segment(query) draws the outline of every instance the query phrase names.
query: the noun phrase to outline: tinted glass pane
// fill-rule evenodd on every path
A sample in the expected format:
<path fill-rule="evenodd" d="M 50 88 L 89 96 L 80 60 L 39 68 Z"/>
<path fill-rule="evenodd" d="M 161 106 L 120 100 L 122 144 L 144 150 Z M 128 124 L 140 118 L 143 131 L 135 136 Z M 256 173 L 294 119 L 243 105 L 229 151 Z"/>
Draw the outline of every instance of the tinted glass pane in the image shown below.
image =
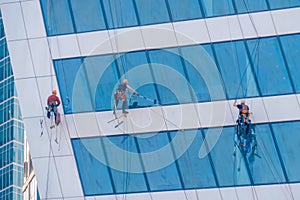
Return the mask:
<path fill-rule="evenodd" d="M 117 28 L 121 27 L 134 26 L 138 25 L 137 18 L 136 20 L 136 15 L 133 2 L 132 0 L 125 0 L 127 1 L 121 0 L 103 0 L 103 3 L 109 28 Z"/>
<path fill-rule="evenodd" d="M 164 132 L 165 133 L 151 134 L 144 134 L 140 137 L 137 138 L 138 143 L 141 153 L 141 157 L 144 164 L 146 173 L 151 191 L 157 191 L 170 190 L 181 189 L 182 187 L 179 179 L 178 172 L 176 167 L 175 162 L 168 137 L 168 133 Z"/>
<path fill-rule="evenodd" d="M 146 56 L 146 52 L 131 52 L 133 53 L 128 53 L 121 56 L 117 61 L 121 75 L 124 75 L 128 79 L 130 87 L 132 87 L 143 96 L 153 100 L 157 99 L 157 95 L 155 90 L 154 83 L 148 62 Z M 139 107 L 149 106 L 153 106 L 154 102 L 150 100 L 136 96 L 131 93 L 129 97 L 130 101 L 129 105 L 131 105 L 135 102 L 137 102 Z"/>
<path fill-rule="evenodd" d="M 163 87 L 158 87 L 158 90 L 161 102 L 162 105 L 182 103 L 187 103 L 192 102 L 191 96 L 189 91 L 188 84 L 183 67 L 180 56 L 177 49 L 168 49 L 164 50 L 155 50 L 149 52 L 150 59 L 156 85 L 160 85 Z"/>
<path fill-rule="evenodd" d="M 283 8 L 290 7 L 300 6 L 300 0 L 268 0 L 270 5 L 271 9 Z"/>
<path fill-rule="evenodd" d="M 216 64 L 210 45 L 198 45 L 196 46 L 182 47 L 181 50 L 185 65 L 189 81 L 192 88 L 193 94 L 196 94 L 196 98 L 198 102 L 214 100 L 226 99 L 225 91 L 223 86 L 223 82 Z"/>
<path fill-rule="evenodd" d="M 78 0 L 72 0 L 70 2 L 74 18 L 76 29 L 77 32 L 81 32 L 88 31 L 105 29 L 105 23 L 100 2 L 99 0 L 84 0 L 86 1 Z"/>
<path fill-rule="evenodd" d="M 168 0 L 169 6 L 170 8 L 173 21 L 187 20 L 191 19 L 200 18 L 202 17 L 202 15 L 199 2 L 198 0 Z"/>
<path fill-rule="evenodd" d="M 60 89 L 60 92 L 64 107 L 65 113 L 71 113 L 92 111 L 94 110 L 93 105 L 94 99 L 91 95 L 89 88 L 89 84 L 88 84 L 87 80 L 89 80 L 84 68 L 84 65 L 82 65 L 82 60 L 78 58 L 73 58 L 75 59 L 71 59 L 56 61 L 54 62 L 56 73 Z"/>
<path fill-rule="evenodd" d="M 200 0 L 202 4 L 203 10 L 204 8 L 205 16 L 208 17 L 224 15 L 234 14 L 234 10 L 233 8 L 232 1 L 226 0 L 220 0 L 216 1 L 212 0 Z"/>
<path fill-rule="evenodd" d="M 219 43 L 214 45 L 216 54 L 218 61 L 219 66 L 225 85 L 226 90 L 227 92 L 228 98 L 233 99 L 248 97 L 258 96 L 257 88 L 251 68 L 248 56 L 243 42 L 238 40 L 237 42 L 223 43 Z"/>
<path fill-rule="evenodd" d="M 300 139 L 299 131 L 300 129 L 300 122 L 298 121 L 296 122 L 276 123 L 272 125 L 277 142 L 279 147 L 280 153 L 282 157 L 287 174 L 288 178 L 290 182 L 299 182 L 300 180 L 300 171 L 298 170 L 300 167 L 299 153 Z"/>
<path fill-rule="evenodd" d="M 248 171 L 243 157 L 239 154 L 233 157 L 233 135 L 235 131 L 234 127 L 228 127 L 224 128 L 220 128 L 208 129 L 205 130 L 209 148 L 212 149 L 210 152 L 215 169 L 220 186 L 248 185 L 250 185 L 250 180 L 248 175 Z M 212 146 L 213 143 L 211 142 L 218 138 L 216 145 Z"/>
<path fill-rule="evenodd" d="M 297 93 L 300 93 L 300 81 L 299 77 L 300 71 L 300 61 L 299 57 L 300 53 L 300 35 L 291 35 L 289 36 L 284 36 L 280 37 L 284 51 L 285 56 L 287 60 L 288 65 L 293 82 Z"/>
<path fill-rule="evenodd" d="M 112 181 L 109 174 L 107 162 L 103 162 L 103 158 L 105 158 L 102 147 L 101 143 L 101 139 L 97 138 L 86 138 L 84 139 L 73 139 L 72 142 L 73 147 L 75 156 L 84 194 L 87 195 L 108 194 L 113 193 L 112 185 L 113 185 Z"/>
<path fill-rule="evenodd" d="M 259 40 L 261 41 L 255 40 L 248 40 L 247 42 L 251 56 L 252 61 L 254 65 L 255 74 L 258 80 L 260 89 L 261 89 L 262 95 L 278 95 L 292 93 L 292 89 L 291 84 L 286 68 L 280 48 L 278 42 L 276 38 L 268 38 L 264 39 Z M 273 85 L 276 84 L 276 87 Z"/>
<path fill-rule="evenodd" d="M 84 61 L 85 71 L 87 78 L 89 88 L 92 102 L 94 102 L 95 109 L 96 111 L 111 110 L 113 107 L 113 101 L 114 89 L 118 84 L 118 75 L 113 55 L 108 55 L 106 56 L 101 56 L 87 57 Z"/>
<path fill-rule="evenodd" d="M 170 134 L 173 139 L 172 142 L 173 147 L 180 171 L 182 175 L 184 186 L 186 189 L 195 188 L 199 188 L 216 187 L 215 178 L 214 178 L 212 170 L 208 157 L 200 158 L 198 157 L 200 147 L 203 143 L 202 135 L 200 130 L 186 130 L 181 132 L 173 131 Z"/>
<path fill-rule="evenodd" d="M 238 13 L 247 13 L 251 12 L 267 10 L 268 9 L 267 6 L 266 0 L 255 0 L 257 1 L 249 0 L 233 0 L 234 3 L 236 7 Z"/>
<path fill-rule="evenodd" d="M 138 16 L 140 20 L 141 24 L 141 25 L 158 23 L 167 22 L 171 21 L 170 20 L 165 0 L 150 0 L 152 1 L 146 0 L 135 0 L 137 8 Z"/>
<path fill-rule="evenodd" d="M 135 142 L 134 137 L 126 135 L 117 136 L 105 137 L 103 139 L 107 155 L 112 155 L 107 157 L 110 164 L 112 175 L 117 193 L 134 192 L 140 192 L 147 191 L 147 189 L 144 174 L 143 175 L 144 170 L 141 164 L 140 158 L 137 153 L 137 148 Z"/>
<path fill-rule="evenodd" d="M 249 166 L 251 174 L 253 178 L 254 184 L 278 183 L 286 182 L 285 180 L 282 169 L 276 149 L 274 143 L 269 125 L 265 124 L 261 125 L 256 125 L 255 129 L 257 141 L 257 150 L 255 155 L 248 155 L 249 162 Z"/>
<path fill-rule="evenodd" d="M 63 34 L 74 33 L 74 29 L 71 17 L 71 14 L 68 2 L 68 0 L 62 0 L 58 1 L 54 0 L 40 0 L 43 12 L 44 18 L 45 23 L 48 35 L 54 35 Z"/>

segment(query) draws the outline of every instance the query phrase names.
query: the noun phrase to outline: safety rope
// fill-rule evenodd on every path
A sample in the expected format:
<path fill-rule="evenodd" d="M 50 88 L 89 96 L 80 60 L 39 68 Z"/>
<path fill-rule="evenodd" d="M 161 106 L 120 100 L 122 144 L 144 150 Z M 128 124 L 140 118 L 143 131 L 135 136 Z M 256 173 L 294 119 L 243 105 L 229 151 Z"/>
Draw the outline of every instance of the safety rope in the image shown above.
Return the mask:
<path fill-rule="evenodd" d="M 47 128 L 47 132 L 49 141 L 49 153 L 47 158 L 48 160 L 47 180 L 46 193 L 46 200 L 48 197 L 48 188 L 49 184 L 48 183 L 50 171 L 50 166 L 51 152 L 54 156 L 54 154 L 52 146 L 50 134 Z M 33 62 L 33 58 L 32 51 L 30 47 L 29 40 L 26 40 L 29 48 L 29 54 L 31 62 L 32 67 L 33 65 L 33 70 L 34 76 L 37 77 L 36 71 L 35 69 L 35 65 Z M 62 187 L 62 184 L 59 176 L 57 176 L 58 183 L 60 191 L 62 198 L 64 198 Z M 57 164 L 55 159 L 53 156 L 53 163 L 55 167 L 57 175 L 60 173 L 58 173 Z M 24 24 L 26 38 L 28 38 L 28 32 L 24 20 L 23 22 L 23 26 Z M 37 87 L 37 91 L 39 95 L 40 99 L 42 99 L 41 91 L 40 91 L 39 87 Z M 22 5 L 20 4 L 21 12 L 23 17 L 24 17 L 24 13 Z M 36 84 L 37 86 L 38 84 L 37 80 L 36 78 L 34 79 Z M 42 104 L 40 105 L 43 110 L 44 106 Z M 44 118 L 45 120 L 45 115 Z"/>
<path fill-rule="evenodd" d="M 272 24 L 274 28 L 276 36 L 278 37 L 279 35 L 275 24 L 274 19 L 272 12 L 269 8 L 270 8 L 268 3 L 268 7 L 269 13 L 271 17 Z M 292 199 L 294 200 L 294 196 L 290 185 L 289 183 L 286 183 L 288 189 Z M 265 102 L 263 98 L 264 97 L 261 97 L 263 105 L 265 110 L 267 111 L 266 103 Z M 278 142 L 275 142 L 276 139 L 274 137 L 272 133 L 273 142 L 274 141 L 275 143 L 276 149 L 278 150 L 277 143 Z M 266 112 L 266 115 L 269 123 L 271 122 L 268 112 Z M 296 94 L 295 95 L 295 96 L 299 106 L 300 107 L 299 101 Z M 277 151 L 277 152 L 278 155 L 280 160 L 282 160 L 280 153 Z M 261 140 L 263 144 L 264 146 L 264 144 L 263 140 Z M 258 33 L 256 31 L 256 33 L 258 37 Z M 271 130 L 272 132 L 274 131 L 272 130 Z M 257 67 L 258 69 L 258 64 Z M 288 67 L 287 65 L 286 67 Z M 274 167 L 274 164 L 273 165 Z"/>
<path fill-rule="evenodd" d="M 254 22 L 247 6 L 245 2 L 245 0 L 243 0 L 243 2 L 245 5 L 247 9 L 250 19 L 252 25 L 254 29 L 256 35 L 256 39 L 257 37 L 259 42 L 260 41 L 258 32 Z M 269 8 L 270 17 L 271 15 L 272 23 L 276 34 L 278 37 L 278 32 L 277 32 L 273 17 L 272 13 Z M 257 52 L 257 64 L 259 61 L 259 43 L 258 41 L 257 50 L 256 48 L 252 48 L 254 49 L 252 50 Z M 264 109 L 266 110 L 266 106 L 263 97 L 261 97 Z M 294 199 L 293 195 L 291 191 L 290 185 L 288 184 L 287 184 L 291 195 L 293 199 Z M 265 147 L 264 141 L 262 139 L 261 142 L 260 146 Z M 266 113 L 267 118 L 270 123 L 270 119 L 268 113 Z M 258 63 L 257 66 L 257 74 L 259 73 L 258 68 Z M 253 116 L 254 122 L 255 124 L 255 116 Z M 254 186 L 255 194 L 256 192 L 255 188 Z M 274 174 L 273 170 L 272 173 Z M 240 19 L 239 22 L 240 24 Z M 257 198 L 257 193 L 256 196 Z M 255 60 L 255 57 L 254 58 Z M 296 97 L 297 99 L 297 96 Z M 263 152 L 264 154 L 264 151 Z M 274 164 L 273 165 L 274 167 Z"/>

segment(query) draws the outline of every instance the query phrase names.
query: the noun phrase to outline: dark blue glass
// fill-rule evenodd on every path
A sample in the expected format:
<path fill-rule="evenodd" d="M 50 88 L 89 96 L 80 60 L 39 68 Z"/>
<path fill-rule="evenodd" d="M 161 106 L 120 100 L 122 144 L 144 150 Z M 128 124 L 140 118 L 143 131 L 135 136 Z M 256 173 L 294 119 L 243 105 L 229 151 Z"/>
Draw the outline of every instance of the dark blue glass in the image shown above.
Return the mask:
<path fill-rule="evenodd" d="M 141 154 L 140 155 L 145 168 L 146 175 L 148 180 L 151 191 L 158 191 L 171 190 L 182 189 L 182 185 L 181 185 L 178 172 L 175 163 L 175 159 L 174 159 L 167 132 L 161 132 L 163 133 L 158 133 L 144 134 L 137 138 L 138 143 Z"/>
<path fill-rule="evenodd" d="M 300 0 L 268 0 L 269 2 L 270 8 L 273 9 L 279 9 L 284 8 L 295 7 L 300 6 Z"/>
<path fill-rule="evenodd" d="M 196 45 L 194 46 L 182 47 L 181 50 L 188 76 L 189 81 L 192 88 L 192 95 L 196 94 L 196 102 L 203 102 L 208 101 L 221 100 L 226 99 L 226 95 L 225 90 L 223 86 L 223 81 L 217 66 L 212 52 L 211 45 Z"/>
<path fill-rule="evenodd" d="M 124 135 L 116 136 L 104 137 L 103 140 L 107 155 L 112 155 L 107 157 L 109 162 L 116 190 L 116 193 L 139 192 L 143 192 L 147 191 L 147 188 L 144 175 L 144 169 L 143 169 L 139 155 L 137 153 L 137 148 L 135 143 L 134 136 Z"/>
<path fill-rule="evenodd" d="M 282 53 L 278 43 L 277 38 L 269 38 L 250 40 L 247 41 L 247 45 L 248 45 L 251 58 L 260 89 L 263 96 L 276 95 L 288 94 L 293 93 L 290 79 L 284 62 Z"/>
<path fill-rule="evenodd" d="M 86 1 L 78 0 L 72 0 L 70 2 L 77 32 L 83 32 L 97 30 L 101 30 L 106 29 L 104 17 L 102 11 L 101 5 L 99 0 L 84 0 Z"/>
<path fill-rule="evenodd" d="M 154 104 L 153 100 L 157 100 L 157 96 L 154 85 L 154 80 L 153 80 L 148 61 L 147 60 L 145 50 L 140 52 L 133 52 L 127 53 L 118 58 L 117 61 L 121 75 L 128 79 L 129 85 L 142 95 L 152 100 L 149 100 L 136 96 L 131 93 L 129 97 L 131 106 L 133 102 L 138 102 L 138 107 L 153 106 Z"/>
<path fill-rule="evenodd" d="M 98 56 L 88 57 L 84 60 L 85 72 L 88 79 L 87 79 L 90 90 L 91 99 L 94 103 L 95 111 L 111 110 L 113 107 L 113 99 L 114 89 L 118 84 L 118 74 L 113 55 L 105 55 L 103 56 Z"/>
<path fill-rule="evenodd" d="M 216 1 L 208 0 L 200 0 L 203 8 L 204 9 L 204 13 L 205 17 L 211 17 L 227 15 L 234 14 L 234 9 L 232 3 L 232 1 L 228 0 L 220 0 Z"/>
<path fill-rule="evenodd" d="M 234 41 L 236 42 L 224 43 L 220 43 L 214 44 L 216 55 L 218 61 L 219 67 L 225 86 L 227 93 L 228 99 L 233 99 L 258 96 L 258 92 L 256 84 L 249 60 L 246 49 L 242 41 Z"/>
<path fill-rule="evenodd" d="M 132 26 L 137 26 L 138 24 L 134 7 L 133 1 L 131 0 L 125 0 L 127 1 L 121 0 L 103 0 L 103 5 L 105 10 L 106 18 L 108 25 L 109 28 L 118 28 Z"/>
<path fill-rule="evenodd" d="M 294 122 L 286 122 L 276 123 L 272 124 L 272 125 L 280 153 L 282 157 L 284 165 L 287 175 L 289 182 L 299 182 L 300 180 L 300 171 L 298 170 L 300 167 L 299 153 L 300 139 L 299 131 L 300 129 L 300 124 L 299 120 Z"/>
<path fill-rule="evenodd" d="M 299 57 L 300 53 L 300 35 L 299 34 L 295 35 L 281 36 L 280 39 L 282 43 L 284 54 L 286 58 L 288 67 L 289 68 L 291 77 L 297 93 L 300 93 L 300 81 L 299 77 L 300 71 L 300 61 Z"/>
<path fill-rule="evenodd" d="M 263 11 L 268 9 L 267 5 L 266 0 L 255 0 L 257 1 L 249 0 L 233 0 L 233 4 L 234 3 L 236 7 L 237 13 L 248 13 L 252 12 Z"/>
<path fill-rule="evenodd" d="M 54 35 L 67 34 L 74 33 L 75 31 L 73 25 L 71 14 L 68 2 L 68 0 L 58 0 L 60 1 L 52 0 L 41 0 L 41 5 L 44 17 L 45 26 L 46 26 L 47 33 L 49 36 Z"/>
<path fill-rule="evenodd" d="M 140 20 L 141 25 L 152 24 L 167 22 L 171 21 L 168 13 L 168 10 L 166 5 L 165 0 L 150 0 L 152 1 L 146 0 L 135 0 L 135 1 L 137 8 L 138 16 Z"/>
<path fill-rule="evenodd" d="M 205 136 L 207 140 L 208 148 L 208 152 L 210 152 L 212 160 L 215 170 L 220 187 L 227 186 L 250 185 L 250 181 L 248 173 L 248 170 L 246 166 L 245 161 L 242 155 L 237 153 L 236 156 L 233 156 L 233 136 L 235 133 L 235 127 L 221 127 L 219 128 L 215 128 L 205 129 Z M 215 140 L 217 140 L 217 144 L 213 145 Z"/>
<path fill-rule="evenodd" d="M 72 143 L 79 173 L 84 194 L 87 195 L 110 194 L 114 193 L 113 192 L 113 183 L 110 177 L 108 164 L 100 158 L 106 158 L 103 151 L 101 142 L 101 138 L 85 138 L 83 139 L 72 139 Z"/>
<path fill-rule="evenodd" d="M 162 105 L 174 104 L 183 103 L 188 103 L 192 102 L 191 95 L 189 91 L 188 81 L 186 77 L 181 59 L 179 54 L 178 49 L 166 49 L 164 50 L 154 50 L 149 52 L 149 55 L 152 69 L 154 76 L 155 82 L 157 85 L 161 85 L 161 87 L 158 87 L 158 91 L 160 99 Z"/>
<path fill-rule="evenodd" d="M 208 156 L 200 159 L 199 155 L 198 157 L 200 148 L 203 143 L 202 135 L 200 130 L 187 130 L 183 131 L 172 131 L 170 134 L 172 138 L 172 143 L 176 158 L 183 181 L 184 187 L 185 189 L 200 188 L 216 187 L 216 184 L 211 165 L 209 161 Z"/>
<path fill-rule="evenodd" d="M 275 146 L 271 131 L 268 124 L 263 124 L 261 125 L 256 125 L 255 129 L 257 142 L 257 152 L 253 155 L 249 155 L 249 166 L 250 172 L 252 176 L 254 184 L 268 184 L 273 183 L 273 184 L 286 182 L 277 152 Z"/>
<path fill-rule="evenodd" d="M 183 61 L 187 72 L 188 81 L 191 88 L 192 94 L 196 102 L 202 102 L 209 101 L 211 100 L 210 95 L 208 88 L 208 87 L 212 85 L 210 81 L 206 82 L 206 77 L 210 80 L 213 80 L 208 78 L 210 76 L 205 76 L 203 69 L 204 65 L 208 64 L 209 63 L 205 63 L 205 58 L 207 58 L 207 54 L 201 54 L 201 53 L 203 49 L 201 46 L 192 46 L 188 47 L 182 47 L 181 49 Z M 215 78 L 215 75 L 211 76 Z M 201 59 L 198 58 L 201 57 Z"/>
<path fill-rule="evenodd" d="M 198 0 L 167 0 L 167 1 L 169 5 L 173 21 L 189 20 L 191 19 L 202 18 L 202 15 L 199 2 Z"/>
<path fill-rule="evenodd" d="M 62 103 L 64 107 L 64 111 L 67 115 L 74 112 L 73 105 L 73 95 L 74 83 L 77 78 L 78 71 L 80 70 L 82 63 L 81 59 L 79 58 L 72 58 L 74 59 L 58 60 L 54 61 L 54 65 L 59 86 Z"/>

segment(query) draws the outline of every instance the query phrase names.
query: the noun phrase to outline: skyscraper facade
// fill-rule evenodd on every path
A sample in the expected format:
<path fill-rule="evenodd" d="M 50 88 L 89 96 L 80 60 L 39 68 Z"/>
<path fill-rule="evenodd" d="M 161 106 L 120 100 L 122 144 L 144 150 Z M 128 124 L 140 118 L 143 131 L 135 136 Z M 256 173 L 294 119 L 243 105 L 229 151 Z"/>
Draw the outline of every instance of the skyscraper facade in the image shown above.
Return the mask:
<path fill-rule="evenodd" d="M 22 200 L 23 171 L 23 144 L 24 130 L 15 87 L 13 72 L 8 51 L 2 17 L 0 11 L 0 95 L 0 165 L 0 199 L 7 200 Z"/>
<path fill-rule="evenodd" d="M 41 199 L 113 199 L 155 199 L 186 200 L 211 199 L 216 200 L 249 199 L 300 199 L 300 163 L 298 159 L 300 118 L 300 84 L 299 73 L 300 26 L 296 20 L 300 15 L 300 0 L 268 0 L 254 1 L 220 0 L 216 1 L 198 0 L 62 0 L 58 1 L 52 0 L 8 0 L 1 4 L 10 55 L 34 169 Z M 247 151 L 236 140 L 240 133 L 237 125 L 239 112 L 233 102 L 245 100 L 250 109 L 251 131 L 245 136 Z M 54 117 L 46 117 L 47 98 L 53 90 L 57 90 L 62 103 L 58 107 L 61 117 L 61 124 L 55 124 Z M 122 89 L 127 88 L 126 98 L 121 98 Z M 124 106 L 116 101 L 119 96 Z M 130 87 L 123 85 L 125 79 Z M 124 115 L 123 109 L 130 113 Z"/>

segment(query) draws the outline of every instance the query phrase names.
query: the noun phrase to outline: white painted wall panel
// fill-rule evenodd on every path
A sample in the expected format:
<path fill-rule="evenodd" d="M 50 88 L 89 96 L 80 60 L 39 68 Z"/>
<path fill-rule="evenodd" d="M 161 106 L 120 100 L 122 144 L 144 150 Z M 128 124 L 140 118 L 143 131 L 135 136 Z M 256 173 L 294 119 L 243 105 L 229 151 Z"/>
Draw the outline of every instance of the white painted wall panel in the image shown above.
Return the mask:
<path fill-rule="evenodd" d="M 234 188 L 230 187 L 232 188 L 222 188 L 220 189 L 221 195 L 223 199 L 234 200 L 241 200 L 239 199 L 248 200 L 258 200 L 256 194 L 255 187 L 238 187 Z"/>
<path fill-rule="evenodd" d="M 134 194 L 126 194 L 118 195 L 116 196 L 116 200 L 125 200 L 123 199 L 130 200 L 153 200 L 150 193 L 138 193 Z"/>
<path fill-rule="evenodd" d="M 162 24 L 146 26 L 141 27 L 142 35 L 144 39 L 145 45 L 147 49 L 159 48 L 163 48 L 168 47 L 177 46 L 177 43 L 173 27 L 172 26 L 170 23 L 164 23 L 166 24 Z"/>
<path fill-rule="evenodd" d="M 20 2 L 17 2 L 13 3 L 1 4 L 1 11 L 3 19 L 4 27 L 6 35 L 7 41 L 18 40 L 26 39 L 26 34 L 22 12 Z"/>
<path fill-rule="evenodd" d="M 8 50 L 10 55 L 11 61 L 11 63 L 13 67 L 13 72 L 16 79 L 29 78 L 31 78 L 35 76 L 35 74 L 32 62 L 31 52 L 29 48 L 28 41 L 26 40 L 17 40 L 19 41 L 14 41 L 8 42 Z"/>
<path fill-rule="evenodd" d="M 61 186 L 59 181 L 65 177 L 59 177 L 57 173 L 57 163 L 55 162 L 53 157 L 49 157 L 51 158 L 36 158 L 32 159 L 33 164 L 38 185 L 39 192 L 41 199 L 49 199 L 53 198 L 62 199 L 63 195 L 60 186 Z"/>
<path fill-rule="evenodd" d="M 288 185 L 284 184 L 282 185 L 277 185 L 267 186 L 267 185 L 255 187 L 255 189 L 258 199 L 261 200 L 271 199 L 274 200 L 294 200 L 292 193 Z"/>
<path fill-rule="evenodd" d="M 173 23 L 176 35 L 178 42 L 179 45 L 192 45 L 198 43 L 209 43 L 210 39 L 208 33 L 205 22 L 204 20 L 191 20 L 189 21 L 179 22 Z"/>
<path fill-rule="evenodd" d="M 41 9 L 40 8 L 40 2 L 38 1 L 23 1 L 25 2 L 21 2 L 21 5 L 24 19 L 25 27 L 27 33 L 27 37 L 29 38 L 44 37 L 46 36 L 46 32 L 44 26 L 43 18 Z"/>
<path fill-rule="evenodd" d="M 296 119 L 300 119 L 300 107 L 298 103 L 297 99 L 295 95 L 286 95 L 284 96 L 268 97 L 264 98 L 264 104 L 269 117 L 270 121 L 283 121 Z"/>
<path fill-rule="evenodd" d="M 29 44 L 32 56 L 34 58 L 33 60 L 33 64 L 36 77 L 37 76 L 46 76 L 53 75 L 55 74 L 50 53 L 47 39 L 45 38 L 38 38 L 36 39 L 29 39 Z"/>
<path fill-rule="evenodd" d="M 82 56 L 86 56 L 102 54 L 108 54 L 112 52 L 112 47 L 109 37 L 108 31 L 104 30 L 106 31 L 89 32 L 80 34 L 77 35 L 80 49 Z"/>
<path fill-rule="evenodd" d="M 300 19 L 300 8 L 292 8 L 294 9 L 282 10 L 277 10 L 272 12 L 272 14 L 276 28 L 278 34 L 288 34 L 298 32 L 300 32 L 300 25 L 299 23 L 295 23 L 295 19 Z"/>
<path fill-rule="evenodd" d="M 61 35 L 63 36 L 59 36 L 49 37 L 49 44 L 52 57 L 54 59 L 62 58 L 75 57 L 81 56 L 80 53 L 78 41 L 76 35 Z"/>
<path fill-rule="evenodd" d="M 44 104 L 40 99 L 40 92 L 38 88 L 36 79 L 32 78 L 28 79 L 23 79 L 15 80 L 15 82 L 18 94 L 18 98 L 20 103 L 22 115 L 23 119 L 30 117 L 37 116 L 39 117 L 44 115 L 44 110 L 43 106 Z"/>
<path fill-rule="evenodd" d="M 60 182 L 62 189 L 64 198 L 65 197 L 70 197 L 83 196 L 83 192 L 81 187 L 81 183 L 79 178 L 79 174 L 78 174 L 75 160 L 73 156 L 65 156 L 61 157 L 57 157 L 55 158 L 57 165 L 58 176 L 60 177 Z"/>
<path fill-rule="evenodd" d="M 109 34 L 111 42 L 113 48 L 113 52 L 117 52 L 115 53 L 121 52 L 125 52 L 144 49 L 144 43 L 142 35 L 141 30 L 139 27 L 135 27 L 133 28 L 127 28 L 121 29 L 109 30 Z"/>

